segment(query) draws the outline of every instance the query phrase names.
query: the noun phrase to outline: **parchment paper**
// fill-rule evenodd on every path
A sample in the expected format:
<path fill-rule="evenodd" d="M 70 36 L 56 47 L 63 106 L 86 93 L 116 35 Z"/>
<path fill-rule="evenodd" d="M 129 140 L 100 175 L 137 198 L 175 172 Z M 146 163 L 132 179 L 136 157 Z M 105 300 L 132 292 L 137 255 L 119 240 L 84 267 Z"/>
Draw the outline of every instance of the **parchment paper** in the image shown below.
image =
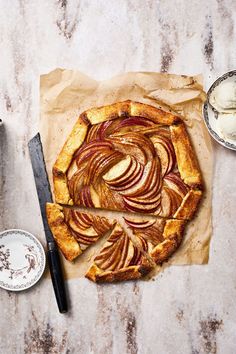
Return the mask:
<path fill-rule="evenodd" d="M 184 239 L 179 249 L 167 263 L 176 265 L 197 264 L 204 264 L 208 262 L 209 252 L 209 243 L 212 230 L 211 215 L 212 211 L 211 202 L 211 186 L 213 166 L 213 155 L 211 141 L 202 118 L 202 103 L 206 97 L 202 87 L 202 76 L 191 77 L 182 75 L 175 75 L 146 72 L 127 73 L 102 82 L 98 82 L 77 71 L 57 69 L 48 74 L 42 75 L 40 83 L 41 105 L 40 131 L 44 150 L 46 165 L 52 189 L 52 167 L 67 137 L 81 112 L 89 108 L 113 103 L 128 99 L 134 100 L 156 106 L 183 116 L 197 154 L 205 185 L 204 196 L 196 216 L 187 226 Z M 64 260 L 67 278 L 82 276 L 88 268 L 88 264 L 104 240 L 101 240 L 99 244 L 94 246 L 72 264 Z M 116 216 L 116 213 L 105 212 L 107 216 Z"/>

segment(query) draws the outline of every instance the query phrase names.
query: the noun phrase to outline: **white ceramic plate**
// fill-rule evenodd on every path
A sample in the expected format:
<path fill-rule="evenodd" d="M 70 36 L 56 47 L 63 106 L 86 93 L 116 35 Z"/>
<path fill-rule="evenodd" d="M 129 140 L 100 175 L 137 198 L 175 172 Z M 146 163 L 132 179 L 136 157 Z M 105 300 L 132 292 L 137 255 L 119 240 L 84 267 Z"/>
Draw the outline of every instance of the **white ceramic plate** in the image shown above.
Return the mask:
<path fill-rule="evenodd" d="M 41 277 L 45 268 L 45 252 L 40 242 L 30 233 L 19 229 L 14 229 L 10 230 L 7 230 L 0 233 L 0 287 L 1 287 L 7 290 L 15 291 L 19 291 L 27 289 L 34 285 Z"/>
<path fill-rule="evenodd" d="M 209 104 L 209 96 L 216 86 L 218 86 L 221 82 L 226 81 L 236 81 L 236 70 L 228 72 L 227 73 L 220 77 L 214 82 L 210 88 L 207 93 L 208 98 L 204 105 L 203 110 L 204 119 L 208 130 L 212 137 L 220 144 L 227 148 L 232 150 L 236 150 L 236 144 L 235 140 L 225 139 L 219 129 L 217 123 L 218 116 L 218 112 Z"/>

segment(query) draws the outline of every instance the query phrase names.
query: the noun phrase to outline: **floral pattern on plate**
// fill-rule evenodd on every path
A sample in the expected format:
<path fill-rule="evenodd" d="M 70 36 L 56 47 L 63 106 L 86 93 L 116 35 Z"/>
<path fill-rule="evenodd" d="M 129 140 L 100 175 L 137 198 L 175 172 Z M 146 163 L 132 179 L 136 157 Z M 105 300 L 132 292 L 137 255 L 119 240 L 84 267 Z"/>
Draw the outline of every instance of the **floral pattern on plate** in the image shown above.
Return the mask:
<path fill-rule="evenodd" d="M 40 242 L 31 234 L 22 230 L 17 230 L 8 230 L 0 233 L 0 287 L 1 287 L 7 290 L 13 290 L 15 291 L 24 290 L 34 285 L 42 276 L 45 266 L 45 255 L 44 250 Z"/>

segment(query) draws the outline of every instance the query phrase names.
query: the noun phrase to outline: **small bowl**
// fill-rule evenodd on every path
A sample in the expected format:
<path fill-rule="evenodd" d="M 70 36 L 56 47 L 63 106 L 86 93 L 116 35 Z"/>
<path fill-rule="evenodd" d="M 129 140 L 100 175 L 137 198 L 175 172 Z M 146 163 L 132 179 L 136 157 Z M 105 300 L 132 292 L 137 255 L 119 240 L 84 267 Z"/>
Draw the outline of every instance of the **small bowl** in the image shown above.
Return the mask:
<path fill-rule="evenodd" d="M 226 139 L 222 134 L 220 131 L 218 125 L 217 127 L 218 112 L 213 108 L 209 102 L 209 97 L 213 90 L 221 83 L 226 80 L 226 81 L 230 81 L 235 80 L 236 82 L 236 70 L 234 70 L 224 74 L 215 81 L 210 88 L 207 93 L 207 100 L 204 104 L 203 109 L 203 114 L 205 123 L 210 134 L 218 143 L 229 149 L 234 150 L 236 151 L 236 141 L 230 139 Z"/>
<path fill-rule="evenodd" d="M 45 253 L 43 247 L 36 237 L 30 233 L 19 229 L 10 229 L 12 230 L 7 230 L 0 233 L 0 287 L 7 290 L 14 291 L 20 291 L 25 290 L 33 286 L 41 277 L 44 271 L 46 262 L 45 257 Z"/>

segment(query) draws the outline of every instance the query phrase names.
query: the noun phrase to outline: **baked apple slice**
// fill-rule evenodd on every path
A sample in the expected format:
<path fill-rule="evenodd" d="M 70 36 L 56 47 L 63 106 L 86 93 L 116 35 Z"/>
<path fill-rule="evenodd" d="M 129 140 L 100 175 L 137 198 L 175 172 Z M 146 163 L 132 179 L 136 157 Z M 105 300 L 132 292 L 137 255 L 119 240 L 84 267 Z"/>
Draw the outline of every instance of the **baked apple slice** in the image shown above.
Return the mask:
<path fill-rule="evenodd" d="M 166 136 L 166 132 L 164 136 L 163 134 L 163 130 L 158 130 L 154 136 L 150 137 L 151 140 L 156 150 L 156 152 L 161 162 L 162 172 L 162 177 L 171 171 L 172 171 L 176 163 L 175 153 L 173 145 L 170 138 Z"/>
<path fill-rule="evenodd" d="M 95 258 L 93 263 L 86 275 L 86 277 L 95 282 L 108 282 L 129 280 L 133 279 L 137 279 L 148 273 L 154 266 L 143 252 L 142 246 L 136 246 L 119 224 L 116 225 L 100 252 Z"/>

